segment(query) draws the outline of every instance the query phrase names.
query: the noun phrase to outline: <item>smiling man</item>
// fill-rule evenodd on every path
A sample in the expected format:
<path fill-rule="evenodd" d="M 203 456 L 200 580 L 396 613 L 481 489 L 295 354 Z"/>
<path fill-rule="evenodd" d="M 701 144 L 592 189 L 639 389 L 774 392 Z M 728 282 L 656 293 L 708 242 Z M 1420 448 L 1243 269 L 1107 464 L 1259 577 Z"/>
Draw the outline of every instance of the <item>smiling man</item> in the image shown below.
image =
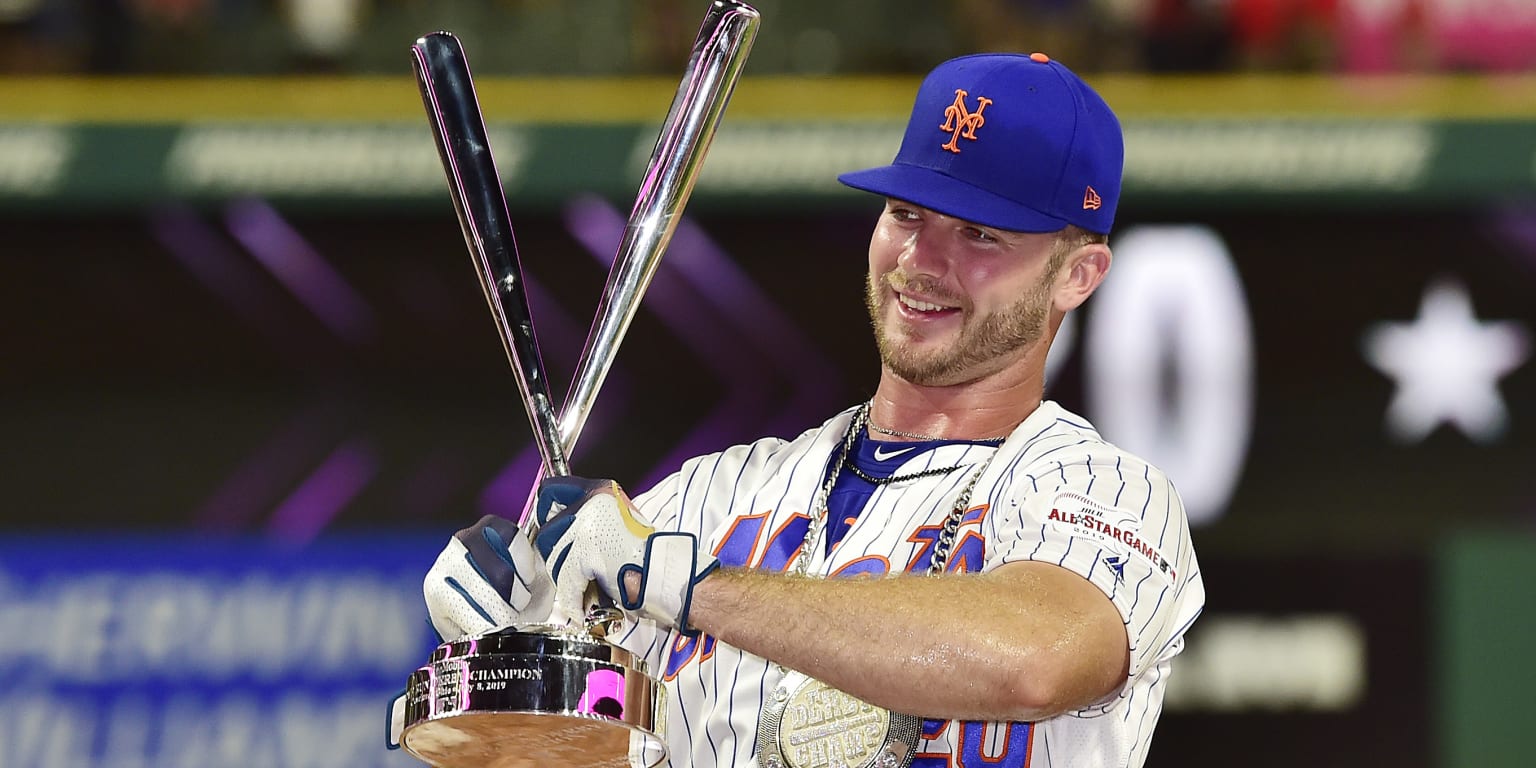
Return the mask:
<path fill-rule="evenodd" d="M 582 591 L 593 581 L 627 611 L 624 631 L 610 638 L 647 661 L 665 684 L 666 756 L 646 752 L 637 740 L 631 763 L 686 766 L 990 768 L 1140 766 L 1145 759 L 1174 657 L 1205 599 L 1180 497 L 1161 471 L 1103 439 L 1086 419 L 1043 399 L 1046 354 L 1064 316 L 1090 298 L 1113 261 L 1107 241 L 1119 194 L 1124 149 L 1119 123 L 1104 101 L 1070 70 L 1042 55 L 986 54 L 946 61 L 924 79 L 894 163 L 841 176 L 842 182 L 887 200 L 871 237 L 866 298 L 883 367 L 873 396 L 791 440 L 767 438 L 687 461 L 669 479 L 631 500 L 613 483 L 560 477 L 544 484 L 537 513 L 546 522 L 532 545 L 505 521 L 490 517 L 459 534 L 465 541 L 495 529 L 508 552 L 464 568 L 465 548 L 453 542 L 425 582 L 433 622 L 447 638 L 540 619 L 553 598 L 557 614 L 579 615 Z M 482 587 L 448 589 L 478 577 Z"/>

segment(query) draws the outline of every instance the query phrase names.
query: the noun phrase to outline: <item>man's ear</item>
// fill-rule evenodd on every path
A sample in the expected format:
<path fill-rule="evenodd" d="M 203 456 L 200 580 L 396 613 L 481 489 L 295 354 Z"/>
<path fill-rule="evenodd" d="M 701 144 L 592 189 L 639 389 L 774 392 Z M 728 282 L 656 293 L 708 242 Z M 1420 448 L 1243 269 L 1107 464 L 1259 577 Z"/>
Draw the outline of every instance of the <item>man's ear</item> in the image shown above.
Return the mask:
<path fill-rule="evenodd" d="M 1106 243 L 1090 243 L 1078 247 L 1067 259 L 1063 266 L 1063 275 L 1059 276 L 1054 294 L 1055 308 L 1063 313 L 1077 308 L 1095 291 L 1109 271 L 1112 260 L 1112 252 Z"/>

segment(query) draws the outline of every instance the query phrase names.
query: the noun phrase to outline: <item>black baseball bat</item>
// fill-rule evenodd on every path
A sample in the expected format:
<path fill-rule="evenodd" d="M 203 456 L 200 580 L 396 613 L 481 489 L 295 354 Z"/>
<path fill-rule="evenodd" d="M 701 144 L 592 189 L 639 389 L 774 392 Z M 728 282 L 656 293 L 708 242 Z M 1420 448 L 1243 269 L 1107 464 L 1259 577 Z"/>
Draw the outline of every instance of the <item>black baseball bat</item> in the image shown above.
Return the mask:
<path fill-rule="evenodd" d="M 510 217 L 463 47 L 457 37 L 447 32 L 433 32 L 418 39 L 412 47 L 412 63 L 449 184 L 453 204 L 499 334 L 512 366 L 544 465 L 552 475 L 570 475 L 568 459 L 537 342 Z"/>

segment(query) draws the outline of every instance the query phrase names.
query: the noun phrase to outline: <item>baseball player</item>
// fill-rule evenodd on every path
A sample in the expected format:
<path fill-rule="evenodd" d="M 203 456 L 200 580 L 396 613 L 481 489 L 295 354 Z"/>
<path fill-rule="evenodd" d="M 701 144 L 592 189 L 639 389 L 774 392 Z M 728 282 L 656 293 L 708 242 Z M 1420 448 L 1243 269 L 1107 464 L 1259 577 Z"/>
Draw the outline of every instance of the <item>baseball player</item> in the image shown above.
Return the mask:
<path fill-rule="evenodd" d="M 1101 98 L 1070 70 L 1044 55 L 985 54 L 945 61 L 924 79 L 894 163 L 840 176 L 841 182 L 887 200 L 871 237 L 866 299 L 883 365 L 876 393 L 791 440 L 767 438 L 688 461 L 667 480 L 631 500 L 612 482 L 559 477 L 543 484 L 535 512 L 543 523 L 534 542 L 497 517 L 460 531 L 426 578 L 425 592 L 433 623 L 446 640 L 515 623 L 581 614 L 582 591 L 594 582 L 627 613 L 622 631 L 609 639 L 646 659 L 666 687 L 666 766 L 915 766 L 919 768 L 1078 768 L 1143 765 L 1175 655 L 1205 598 L 1180 498 L 1163 472 L 1108 442 L 1083 418 L 1043 399 L 1046 352 L 1065 315 L 1090 297 L 1111 266 L 1108 238 L 1119 194 L 1124 150 L 1119 122 Z M 644 766 L 659 759 L 637 738 L 630 761 Z"/>

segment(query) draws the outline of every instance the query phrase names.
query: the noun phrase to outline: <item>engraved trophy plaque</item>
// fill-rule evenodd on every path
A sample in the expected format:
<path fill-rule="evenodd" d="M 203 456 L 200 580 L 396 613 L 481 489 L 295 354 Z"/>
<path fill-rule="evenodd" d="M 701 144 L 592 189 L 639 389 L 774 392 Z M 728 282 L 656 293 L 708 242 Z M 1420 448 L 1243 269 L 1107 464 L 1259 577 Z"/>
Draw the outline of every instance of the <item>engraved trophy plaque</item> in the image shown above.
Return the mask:
<path fill-rule="evenodd" d="M 409 677 L 406 704 L 406 726 L 401 745 L 418 758 L 441 768 L 511 768 L 515 766 L 627 767 L 632 734 L 655 743 L 645 754 L 665 755 L 653 716 L 659 704 L 659 684 L 634 665 L 626 651 L 584 634 L 555 625 L 525 625 L 439 645 L 428 662 Z"/>
<path fill-rule="evenodd" d="M 425 35 L 412 46 L 413 64 L 466 243 L 513 370 L 548 475 L 569 474 L 568 459 L 623 337 L 678 222 L 716 128 L 743 67 L 761 18 L 755 8 L 735 0 L 712 0 L 694 45 L 687 67 L 653 151 L 563 409 L 557 419 L 537 346 L 506 203 L 461 44 L 446 31 Z M 579 627 L 552 623 L 522 624 L 441 644 L 408 679 L 401 747 L 437 768 L 579 768 L 659 763 L 666 755 L 658 714 L 665 711 L 659 684 L 629 652 L 603 641 L 619 612 L 597 606 Z M 521 524 L 535 524 L 527 508 Z"/>

